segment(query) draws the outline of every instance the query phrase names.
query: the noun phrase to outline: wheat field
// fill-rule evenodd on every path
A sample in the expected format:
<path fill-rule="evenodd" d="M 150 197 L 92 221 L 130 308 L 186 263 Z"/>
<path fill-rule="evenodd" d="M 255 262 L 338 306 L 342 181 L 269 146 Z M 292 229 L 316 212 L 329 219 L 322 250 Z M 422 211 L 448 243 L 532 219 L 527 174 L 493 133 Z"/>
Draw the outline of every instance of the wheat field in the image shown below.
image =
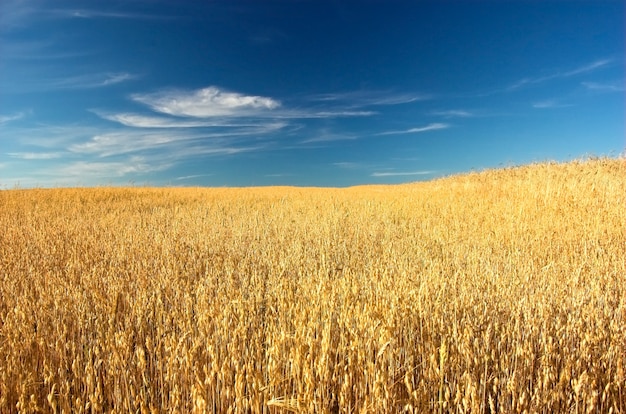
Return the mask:
<path fill-rule="evenodd" d="M 455 176 L 422 183 L 337 189 L 303 188 L 120 188 L 0 190 L 0 412 L 117 413 L 195 412 L 200 413 L 626 413 L 626 165 L 624 159 L 601 158 L 563 163 L 545 163 Z"/>

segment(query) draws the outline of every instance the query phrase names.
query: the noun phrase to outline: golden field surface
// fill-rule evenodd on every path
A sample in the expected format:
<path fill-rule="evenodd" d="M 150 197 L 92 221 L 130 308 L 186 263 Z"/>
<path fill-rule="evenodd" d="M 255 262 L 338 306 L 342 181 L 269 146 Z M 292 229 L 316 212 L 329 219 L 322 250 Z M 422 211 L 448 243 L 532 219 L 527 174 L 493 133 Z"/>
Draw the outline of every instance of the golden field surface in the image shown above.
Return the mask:
<path fill-rule="evenodd" d="M 422 183 L 330 189 L 310 188 L 109 188 L 12 190 L 0 191 L 0 412 L 46 412 L 369 413 L 426 412 L 475 413 L 626 413 L 626 165 L 624 159 L 603 158 L 562 164 L 548 163 L 455 176 Z"/>

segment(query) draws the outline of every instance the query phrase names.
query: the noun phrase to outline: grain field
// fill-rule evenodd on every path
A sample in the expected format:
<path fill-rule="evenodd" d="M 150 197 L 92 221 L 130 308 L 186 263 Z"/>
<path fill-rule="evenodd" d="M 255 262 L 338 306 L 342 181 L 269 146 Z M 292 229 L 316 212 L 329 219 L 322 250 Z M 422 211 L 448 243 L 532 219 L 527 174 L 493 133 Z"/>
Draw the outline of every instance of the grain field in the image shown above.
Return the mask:
<path fill-rule="evenodd" d="M 119 188 L 0 190 L 0 413 L 120 413 L 429 413 L 626 413 L 626 167 L 624 159 L 601 158 L 560 164 L 546 163 L 454 176 L 423 183 L 331 189 L 309 188 Z"/>

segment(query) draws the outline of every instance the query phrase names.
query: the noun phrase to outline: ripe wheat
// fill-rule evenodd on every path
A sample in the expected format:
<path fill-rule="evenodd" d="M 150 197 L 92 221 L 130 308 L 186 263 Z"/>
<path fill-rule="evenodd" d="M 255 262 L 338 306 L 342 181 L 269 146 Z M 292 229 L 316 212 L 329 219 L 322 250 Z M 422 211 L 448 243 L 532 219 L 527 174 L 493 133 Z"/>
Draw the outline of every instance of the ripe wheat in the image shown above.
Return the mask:
<path fill-rule="evenodd" d="M 334 189 L 294 188 L 200 189 L 125 188 L 13 190 L 0 192 L 0 413 L 33 412 L 386 413 L 467 412 L 626 413 L 626 167 L 623 159 L 597 159 L 563 164 L 540 164 L 445 178 L 426 183 Z"/>

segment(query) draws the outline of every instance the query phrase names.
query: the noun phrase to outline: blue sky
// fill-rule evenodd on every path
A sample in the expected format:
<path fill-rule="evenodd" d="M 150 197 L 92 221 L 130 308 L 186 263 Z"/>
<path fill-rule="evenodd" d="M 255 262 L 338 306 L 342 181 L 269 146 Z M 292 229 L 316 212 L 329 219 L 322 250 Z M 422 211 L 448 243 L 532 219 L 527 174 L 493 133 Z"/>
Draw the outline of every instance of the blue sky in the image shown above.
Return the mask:
<path fill-rule="evenodd" d="M 624 1 L 305 1 L 154 1 L 1 0 L 0 5 L 0 188 L 114 185 L 199 186 L 299 185 L 306 186 L 340 186 L 421 181 L 466 171 L 546 160 L 562 161 L 587 155 L 619 155 L 625 148 Z"/>

